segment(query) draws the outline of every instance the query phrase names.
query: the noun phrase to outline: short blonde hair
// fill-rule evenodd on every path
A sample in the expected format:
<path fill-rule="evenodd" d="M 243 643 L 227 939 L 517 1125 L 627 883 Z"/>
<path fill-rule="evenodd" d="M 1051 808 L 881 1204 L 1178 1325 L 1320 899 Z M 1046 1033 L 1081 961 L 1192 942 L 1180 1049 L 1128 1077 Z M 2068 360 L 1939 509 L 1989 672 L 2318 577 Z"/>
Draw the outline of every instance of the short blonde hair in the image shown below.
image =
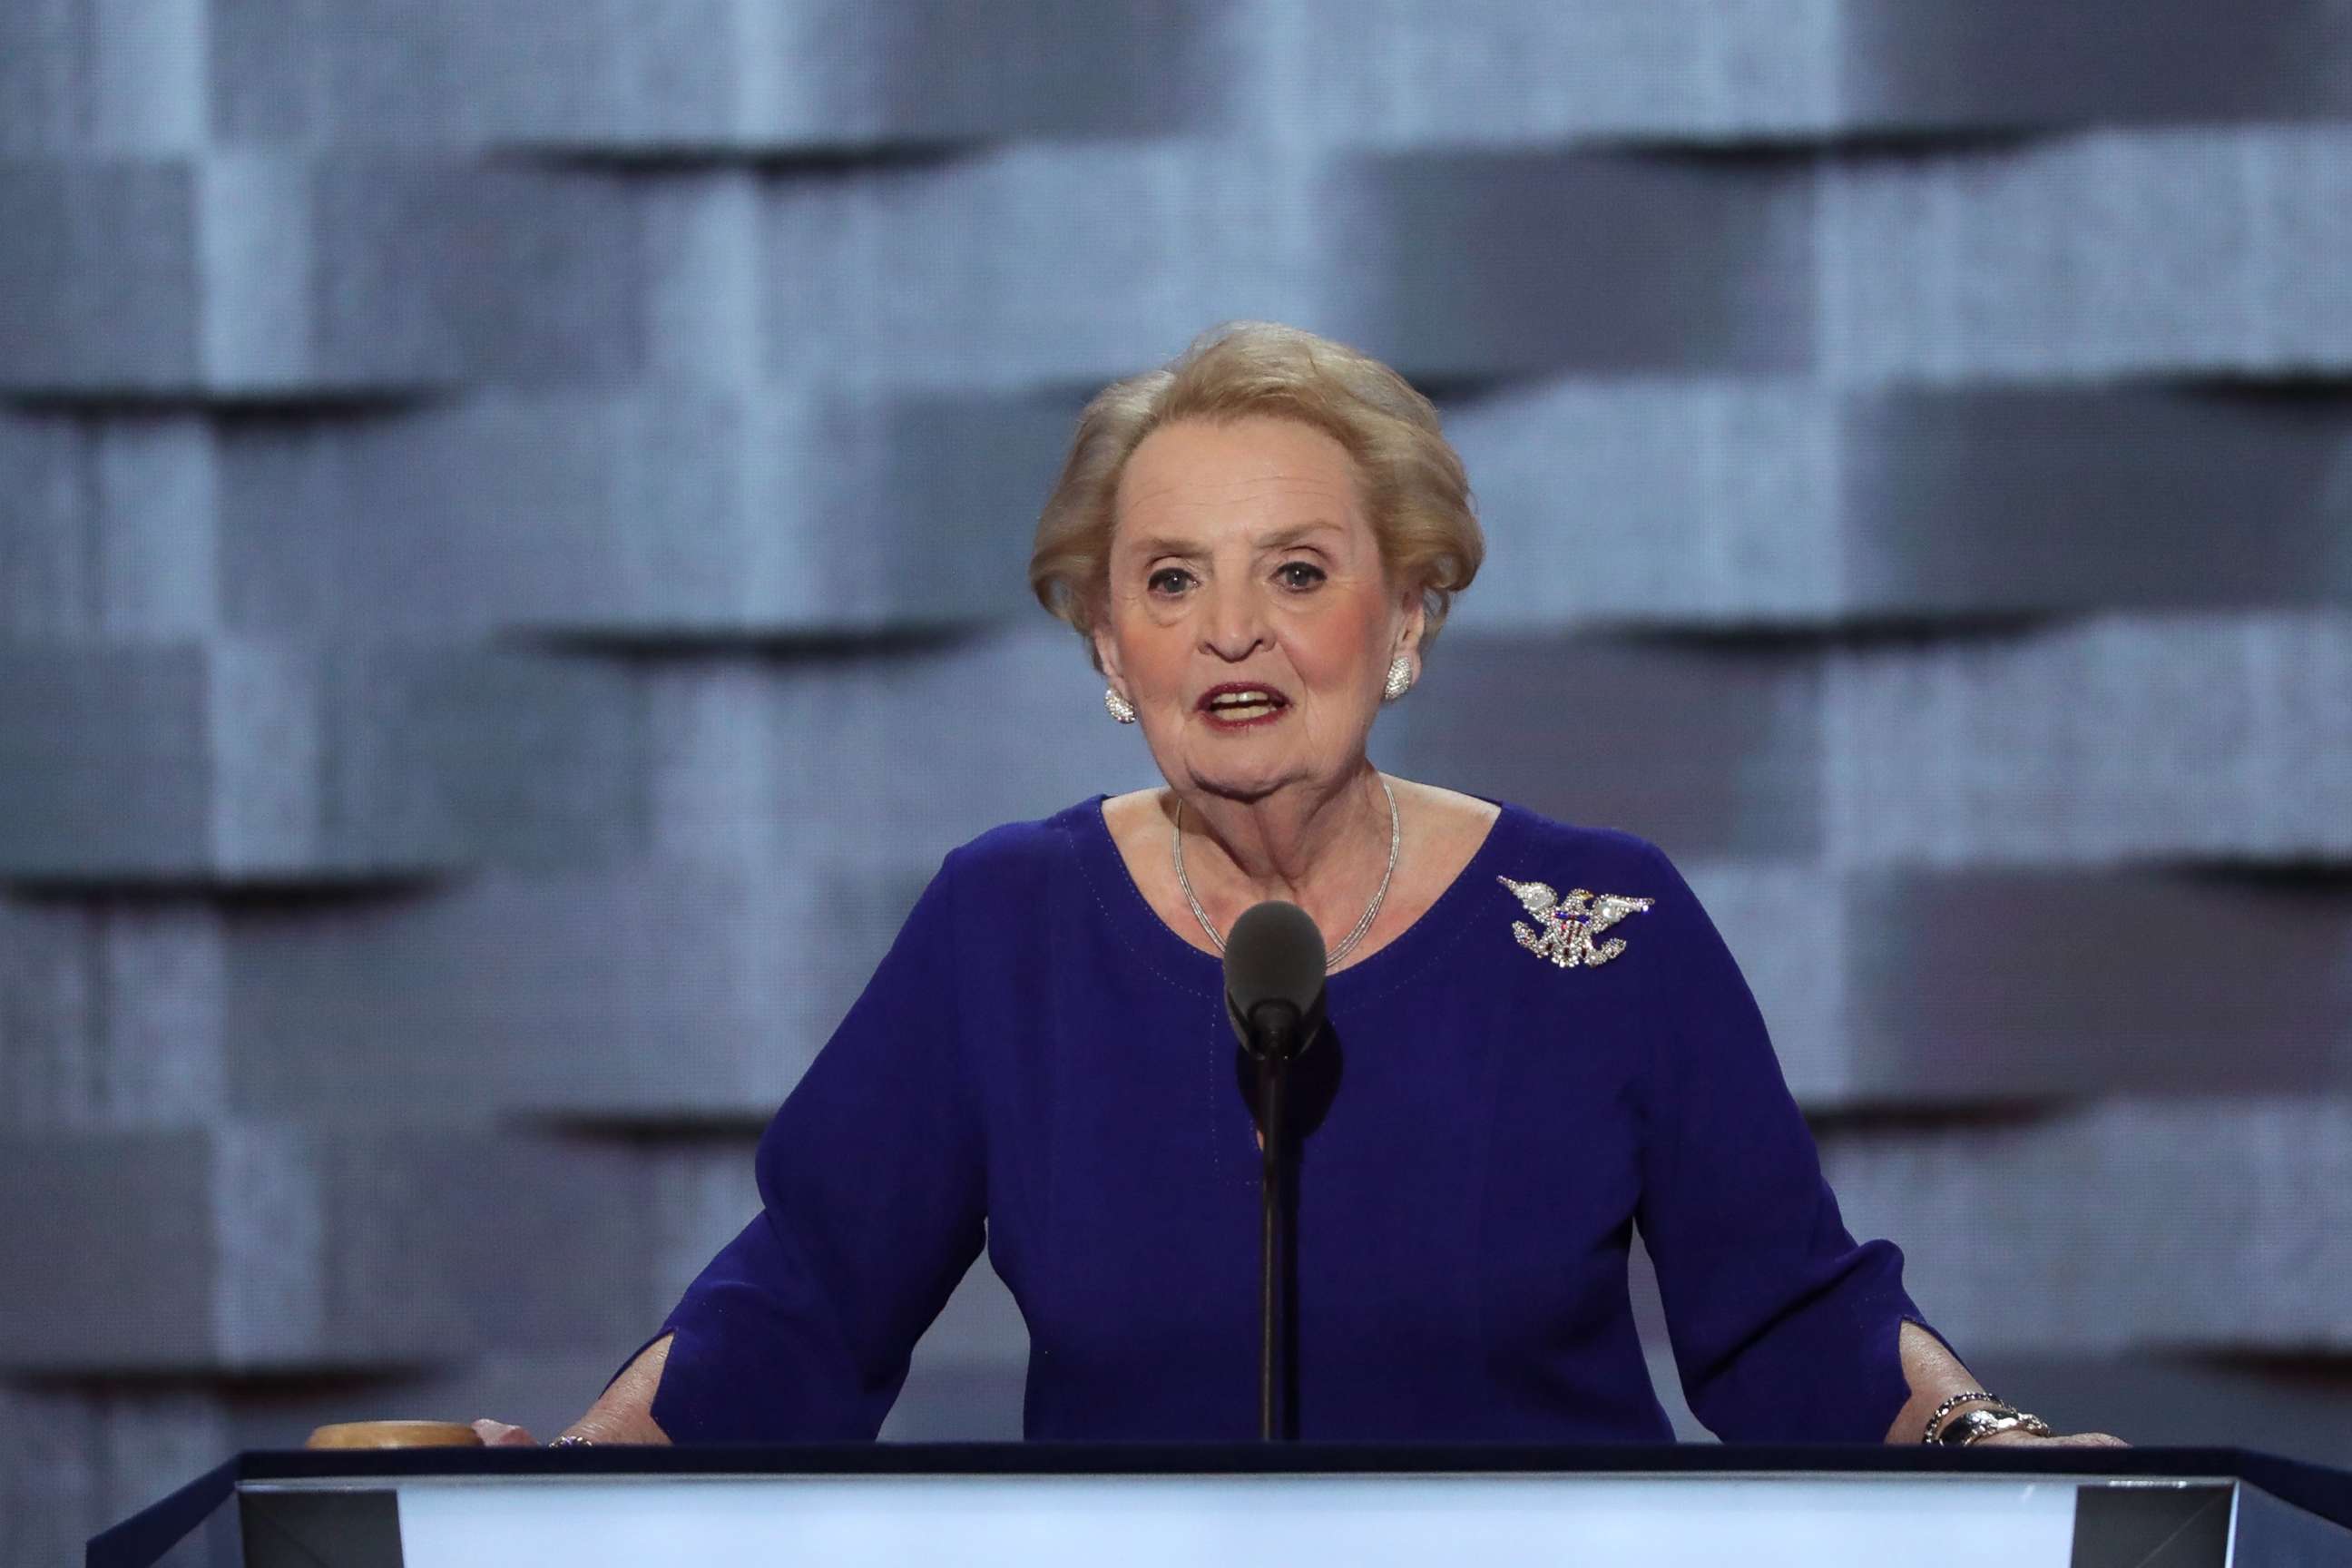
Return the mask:
<path fill-rule="evenodd" d="M 1128 458 L 1153 430 L 1185 418 L 1223 423 L 1255 416 L 1294 419 L 1328 435 L 1348 450 L 1358 469 L 1363 500 L 1391 580 L 1420 584 L 1426 617 L 1423 647 L 1436 635 L 1456 594 L 1470 585 L 1486 549 L 1461 458 L 1444 437 L 1435 407 L 1392 369 L 1357 350 L 1303 331 L 1273 323 L 1243 321 L 1212 329 L 1168 365 L 1110 384 L 1093 399 L 1081 416 L 1066 464 L 1039 519 L 1029 569 L 1030 586 L 1042 605 L 1092 643 L 1104 606 L 1118 488 Z"/>

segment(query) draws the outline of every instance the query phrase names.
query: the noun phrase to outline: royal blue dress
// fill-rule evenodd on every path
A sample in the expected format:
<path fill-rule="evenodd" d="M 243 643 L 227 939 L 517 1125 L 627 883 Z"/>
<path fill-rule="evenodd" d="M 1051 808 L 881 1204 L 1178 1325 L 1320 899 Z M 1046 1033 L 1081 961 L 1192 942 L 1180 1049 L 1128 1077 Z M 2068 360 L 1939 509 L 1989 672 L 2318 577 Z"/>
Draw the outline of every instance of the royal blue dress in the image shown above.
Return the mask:
<path fill-rule="evenodd" d="M 1655 1264 L 1675 1358 L 1693 1412 L 1727 1440 L 1878 1442 L 1909 1394 L 1896 1352 L 1900 1322 L 1916 1320 L 1895 1246 L 1848 1235 L 1748 988 L 1707 916 L 1664 854 L 1633 836 L 1561 825 L 1507 804 L 1467 868 L 1409 931 L 1328 982 L 1328 1018 L 1296 1176 L 1296 1426 L 1302 1438 L 1560 1443 L 1669 1440 L 1628 1306 L 1628 1245 L 1637 1226 Z M 985 1243 L 1032 1335 L 1024 1427 L 1032 1439 L 1243 1440 L 1256 1436 L 1259 1162 L 1214 959 L 1171 931 L 1132 883 L 1095 798 L 1044 821 L 999 827 L 949 855 L 863 994 L 776 1115 L 756 1154 L 762 1209 L 698 1276 L 662 1328 L 675 1336 L 651 1414 L 675 1442 L 871 1438 L 900 1390 L 912 1348 Z M 1654 901 L 1605 932 L 1624 948 L 1607 962 L 1564 967 L 1513 933 L 1539 922 L 1507 880 Z"/>

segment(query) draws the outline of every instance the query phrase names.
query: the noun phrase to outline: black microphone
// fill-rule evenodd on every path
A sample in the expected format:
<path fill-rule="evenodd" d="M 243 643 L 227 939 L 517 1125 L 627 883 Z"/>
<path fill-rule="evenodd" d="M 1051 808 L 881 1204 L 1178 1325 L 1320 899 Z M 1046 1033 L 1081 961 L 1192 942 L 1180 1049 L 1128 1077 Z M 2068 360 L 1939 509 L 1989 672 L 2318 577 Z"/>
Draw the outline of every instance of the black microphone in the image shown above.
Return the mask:
<path fill-rule="evenodd" d="M 1256 1062 L 1256 1111 L 1262 1146 L 1260 1433 L 1265 1441 L 1289 1435 L 1277 1395 L 1285 1382 L 1279 1352 L 1282 1345 L 1286 1147 L 1284 1121 L 1285 1091 L 1290 1062 L 1310 1047 L 1324 1023 L 1326 949 L 1313 919 L 1295 905 L 1275 900 L 1256 905 L 1237 919 L 1229 931 L 1224 947 L 1224 989 L 1229 1017 L 1247 1055 Z"/>
<path fill-rule="evenodd" d="M 1326 948 L 1318 927 L 1301 908 L 1281 900 L 1269 900 L 1250 908 L 1235 921 L 1226 939 L 1223 955 L 1225 999 L 1230 1019 L 1244 1049 L 1260 1061 L 1287 1062 L 1308 1047 L 1324 1022 Z"/>

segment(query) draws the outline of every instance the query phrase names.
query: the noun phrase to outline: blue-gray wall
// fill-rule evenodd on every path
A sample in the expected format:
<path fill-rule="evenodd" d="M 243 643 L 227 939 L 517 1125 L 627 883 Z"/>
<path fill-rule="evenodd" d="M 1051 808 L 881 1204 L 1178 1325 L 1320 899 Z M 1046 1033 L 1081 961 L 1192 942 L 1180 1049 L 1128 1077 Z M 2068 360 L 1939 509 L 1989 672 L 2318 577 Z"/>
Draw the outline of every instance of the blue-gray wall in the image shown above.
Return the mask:
<path fill-rule="evenodd" d="M 0 1560 L 40 1563 L 226 1452 L 364 1414 L 568 1420 L 752 1203 L 747 1150 L 946 848 L 986 826 L 1150 778 L 1071 640 L 1024 600 L 1024 539 L 1078 400 L 1227 317 L 1274 316 L 1360 342 L 1441 393 L 1483 500 L 1492 564 L 1375 751 L 1397 771 L 1653 836 L 1685 864 L 1751 975 L 1855 1226 L 1904 1242 L 1916 1292 L 1989 1380 L 2063 1424 L 2352 1460 L 2352 5 L 2137 0 L 1228 0 L 1125 7 L 856 0 L 6 0 L 0 7 Z M 932 1335 L 894 1434 L 1016 1431 L 1021 1325 L 984 1278 Z"/>

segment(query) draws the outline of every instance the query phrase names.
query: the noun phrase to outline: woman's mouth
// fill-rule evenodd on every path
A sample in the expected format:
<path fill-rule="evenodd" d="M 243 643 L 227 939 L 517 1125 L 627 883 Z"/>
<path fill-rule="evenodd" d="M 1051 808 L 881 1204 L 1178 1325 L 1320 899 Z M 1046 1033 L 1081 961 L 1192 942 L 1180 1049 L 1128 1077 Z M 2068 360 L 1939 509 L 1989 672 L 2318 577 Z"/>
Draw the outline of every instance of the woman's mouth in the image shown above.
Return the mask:
<path fill-rule="evenodd" d="M 1196 708 L 1214 728 L 1234 729 L 1268 722 L 1281 716 L 1290 705 L 1286 698 L 1272 687 L 1238 683 L 1225 683 L 1211 689 L 1199 700 Z"/>

